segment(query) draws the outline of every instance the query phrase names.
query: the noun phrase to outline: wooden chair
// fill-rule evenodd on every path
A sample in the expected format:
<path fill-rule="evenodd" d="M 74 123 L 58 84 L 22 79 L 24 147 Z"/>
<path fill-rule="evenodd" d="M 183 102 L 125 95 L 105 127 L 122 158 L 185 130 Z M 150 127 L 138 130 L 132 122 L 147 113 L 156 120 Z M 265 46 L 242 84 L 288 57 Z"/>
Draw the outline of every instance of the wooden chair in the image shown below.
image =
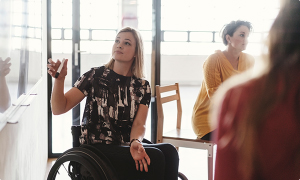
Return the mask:
<path fill-rule="evenodd" d="M 201 149 L 207 150 L 208 154 L 207 153 L 208 161 L 208 180 L 213 180 L 213 155 L 214 157 L 213 148 L 213 142 L 199 139 L 197 137 L 192 130 L 187 130 L 181 129 L 182 108 L 181 103 L 179 88 L 179 84 L 175 83 L 174 85 L 162 86 L 156 85 L 157 110 L 158 119 L 157 124 L 157 143 L 168 143 L 172 144 L 176 147 L 183 147 Z M 169 132 L 163 133 L 164 118 L 163 109 L 163 104 L 172 101 L 177 101 L 177 124 L 175 129 Z M 176 94 L 163 97 L 160 95 L 165 92 L 169 92 L 170 91 L 176 91 Z"/>

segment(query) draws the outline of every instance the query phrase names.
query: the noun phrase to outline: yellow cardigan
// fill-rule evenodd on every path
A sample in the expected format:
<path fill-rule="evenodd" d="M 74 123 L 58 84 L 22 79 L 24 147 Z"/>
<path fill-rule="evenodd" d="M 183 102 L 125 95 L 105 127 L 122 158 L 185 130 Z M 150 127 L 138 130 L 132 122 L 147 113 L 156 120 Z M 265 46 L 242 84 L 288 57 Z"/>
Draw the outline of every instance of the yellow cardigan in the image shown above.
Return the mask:
<path fill-rule="evenodd" d="M 201 138 L 208 133 L 215 129 L 211 129 L 210 124 L 208 120 L 208 116 L 210 105 L 210 99 L 217 89 L 225 80 L 234 75 L 244 71 L 254 66 L 254 59 L 251 55 L 241 52 L 239 57 L 238 70 L 235 70 L 225 56 L 220 50 L 216 50 L 214 54 L 210 55 L 206 60 L 203 65 L 203 69 L 204 79 L 201 86 L 201 89 L 194 106 L 192 116 L 192 126 L 195 133 L 199 138 Z"/>

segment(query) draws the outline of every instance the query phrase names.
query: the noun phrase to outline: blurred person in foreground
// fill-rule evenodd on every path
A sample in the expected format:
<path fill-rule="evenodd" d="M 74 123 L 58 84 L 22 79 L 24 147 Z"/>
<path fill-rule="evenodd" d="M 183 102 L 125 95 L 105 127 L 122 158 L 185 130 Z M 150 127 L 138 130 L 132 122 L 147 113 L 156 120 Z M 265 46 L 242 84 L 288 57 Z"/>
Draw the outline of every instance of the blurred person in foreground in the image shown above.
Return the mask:
<path fill-rule="evenodd" d="M 196 100 L 195 104 L 193 108 L 192 117 L 192 125 L 194 132 L 197 136 L 203 140 L 211 140 L 211 136 L 215 130 L 210 127 L 209 117 L 208 117 L 211 104 L 211 99 L 215 92 L 222 83 L 232 76 L 238 74 L 247 70 L 254 66 L 254 60 L 253 56 L 242 52 L 246 49 L 248 42 L 248 38 L 249 34 L 252 29 L 251 23 L 246 21 L 236 20 L 238 21 L 232 21 L 224 26 L 222 32 L 222 37 L 223 43 L 226 47 L 224 51 L 216 50 L 214 54 L 210 55 L 205 61 L 203 65 L 203 72 L 204 78 L 202 83 L 200 92 Z"/>
<path fill-rule="evenodd" d="M 288 0 L 282 1 L 281 8 L 269 32 L 268 43 L 267 69 L 264 73 L 257 77 L 253 77 L 249 80 L 233 86 L 228 82 L 216 94 L 214 102 L 216 106 L 212 112 L 212 121 L 217 124 L 216 143 L 217 141 L 217 150 L 215 166 L 215 180 L 230 180 L 234 179 L 243 180 L 299 180 L 300 176 L 300 66 L 300 4 L 299 0 Z"/>

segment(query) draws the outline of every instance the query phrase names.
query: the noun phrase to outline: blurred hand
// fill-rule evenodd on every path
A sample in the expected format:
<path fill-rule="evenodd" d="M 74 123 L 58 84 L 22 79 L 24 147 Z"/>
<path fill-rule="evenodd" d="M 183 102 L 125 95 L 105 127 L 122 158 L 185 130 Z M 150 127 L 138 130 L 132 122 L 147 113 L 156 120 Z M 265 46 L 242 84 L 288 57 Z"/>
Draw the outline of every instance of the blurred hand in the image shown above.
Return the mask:
<path fill-rule="evenodd" d="M 150 159 L 141 143 L 140 143 L 137 141 L 133 141 L 131 144 L 130 151 L 132 156 L 134 160 L 136 165 L 136 169 L 141 171 L 145 170 L 145 172 L 148 172 L 148 165 L 150 165 Z"/>
<path fill-rule="evenodd" d="M 48 70 L 48 74 L 50 74 L 54 79 L 55 77 L 55 75 L 61 63 L 62 62 L 58 59 L 56 63 L 50 58 L 48 60 L 49 64 L 47 64 Z M 68 60 L 67 58 L 64 62 L 63 68 L 62 68 L 60 73 L 58 77 L 55 79 L 60 79 L 58 80 L 64 79 L 67 74 L 67 64 Z"/>
<path fill-rule="evenodd" d="M 11 63 L 8 62 L 12 59 L 9 57 L 8 57 L 3 61 L 1 57 L 0 58 L 0 76 L 5 77 L 8 73 L 9 75 Z"/>

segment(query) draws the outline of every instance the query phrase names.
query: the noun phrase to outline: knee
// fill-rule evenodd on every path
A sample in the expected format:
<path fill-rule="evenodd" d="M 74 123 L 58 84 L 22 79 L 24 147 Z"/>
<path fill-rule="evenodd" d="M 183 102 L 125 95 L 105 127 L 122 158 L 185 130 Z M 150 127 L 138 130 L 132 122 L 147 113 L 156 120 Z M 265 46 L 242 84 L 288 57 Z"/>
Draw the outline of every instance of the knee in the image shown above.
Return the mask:
<path fill-rule="evenodd" d="M 164 160 L 164 154 L 160 149 L 153 147 L 146 147 L 145 150 L 149 157 L 150 157 L 151 161 L 153 160 L 151 159 L 156 159 L 160 160 L 158 159 Z"/>
<path fill-rule="evenodd" d="M 163 144 L 159 144 L 159 148 L 163 153 L 165 156 L 171 158 L 176 161 L 179 161 L 179 157 L 177 149 L 174 146 L 174 145 L 167 143 L 161 143 Z"/>
<path fill-rule="evenodd" d="M 159 149 L 152 147 L 146 147 L 145 150 L 149 157 L 151 162 L 149 168 L 149 172 L 151 171 L 156 172 L 160 172 L 162 173 L 165 167 L 166 162 L 165 161 L 165 157 L 162 151 Z"/>
<path fill-rule="evenodd" d="M 174 145 L 167 143 L 163 143 L 161 144 L 160 145 L 160 149 L 164 152 L 173 154 L 177 155 L 176 154 L 178 155 L 178 152 Z"/>

